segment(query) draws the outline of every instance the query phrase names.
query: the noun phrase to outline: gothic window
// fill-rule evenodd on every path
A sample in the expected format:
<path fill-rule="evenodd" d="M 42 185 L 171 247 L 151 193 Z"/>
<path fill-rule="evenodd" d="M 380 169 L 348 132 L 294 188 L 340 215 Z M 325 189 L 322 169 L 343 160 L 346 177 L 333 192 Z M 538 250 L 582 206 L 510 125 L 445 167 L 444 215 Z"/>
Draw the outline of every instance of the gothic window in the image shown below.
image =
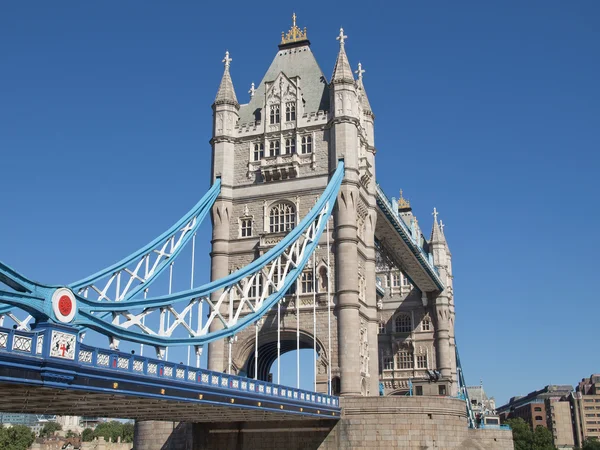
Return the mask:
<path fill-rule="evenodd" d="M 431 321 L 429 317 L 427 316 L 423 318 L 421 326 L 421 330 L 424 331 L 430 331 L 431 327 Z"/>
<path fill-rule="evenodd" d="M 269 156 L 273 157 L 275 156 L 279 156 L 280 154 L 280 144 L 279 140 L 273 140 L 275 141 L 270 141 L 269 146 Z"/>
<path fill-rule="evenodd" d="M 393 370 L 394 368 L 394 363 L 393 358 L 389 357 L 384 357 L 383 360 L 383 366 L 384 370 Z"/>
<path fill-rule="evenodd" d="M 391 275 L 392 281 L 392 287 L 399 287 L 400 285 L 400 274 L 398 273 L 394 273 Z"/>
<path fill-rule="evenodd" d="M 313 274 L 312 270 L 310 271 L 306 271 L 302 273 L 301 286 L 301 293 L 305 294 L 313 292 L 314 286 Z"/>
<path fill-rule="evenodd" d="M 385 334 L 386 328 L 385 322 L 384 321 L 380 321 L 378 325 L 378 333 L 381 334 Z"/>
<path fill-rule="evenodd" d="M 407 276 L 403 274 L 402 279 L 403 279 L 402 281 L 404 286 L 406 286 L 410 285 L 410 284 L 409 280 Z"/>
<path fill-rule="evenodd" d="M 412 327 L 411 320 L 410 316 L 406 314 L 401 314 L 396 317 L 395 322 L 395 332 L 399 333 L 403 333 L 410 332 Z"/>
<path fill-rule="evenodd" d="M 412 355 L 409 351 L 403 350 L 398 352 L 398 368 L 401 369 L 409 369 L 413 368 L 413 360 Z"/>
<path fill-rule="evenodd" d="M 420 369 L 427 369 L 427 355 L 418 355 L 417 358 L 417 368 Z"/>
<path fill-rule="evenodd" d="M 258 161 L 264 157 L 264 145 L 263 143 L 257 144 L 259 143 L 255 144 L 254 145 L 254 151 L 253 155 L 254 157 L 254 161 Z"/>
<path fill-rule="evenodd" d="M 248 237 L 252 236 L 252 219 L 250 218 L 245 218 L 240 221 L 240 236 L 243 237 Z"/>
<path fill-rule="evenodd" d="M 312 153 L 312 137 L 310 136 L 303 136 L 301 140 L 301 153 L 304 154 L 308 154 Z"/>
<path fill-rule="evenodd" d="M 296 142 L 294 138 L 288 138 L 290 139 L 286 139 L 286 147 L 285 145 L 286 154 L 292 154 L 296 152 Z"/>
<path fill-rule="evenodd" d="M 286 232 L 294 228 L 296 220 L 296 214 L 295 207 L 288 203 L 279 203 L 271 208 L 269 215 L 269 225 L 270 223 L 269 231 L 272 233 Z"/>
<path fill-rule="evenodd" d="M 287 103 L 286 104 L 286 121 L 294 121 L 296 118 L 296 106 L 295 102 L 289 102 Z"/>
<path fill-rule="evenodd" d="M 270 108 L 270 124 L 276 124 L 280 123 L 280 109 L 279 105 L 271 105 Z"/>

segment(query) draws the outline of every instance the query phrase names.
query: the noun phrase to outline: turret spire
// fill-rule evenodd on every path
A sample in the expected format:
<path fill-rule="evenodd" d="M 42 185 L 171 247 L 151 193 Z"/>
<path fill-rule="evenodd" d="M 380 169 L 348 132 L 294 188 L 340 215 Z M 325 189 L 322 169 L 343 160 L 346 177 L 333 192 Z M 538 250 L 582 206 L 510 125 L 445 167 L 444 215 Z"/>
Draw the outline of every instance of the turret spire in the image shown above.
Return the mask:
<path fill-rule="evenodd" d="M 228 51 L 225 52 L 225 57 L 222 61 L 224 64 L 224 71 L 223 75 L 215 100 L 215 104 L 220 104 L 229 103 L 239 107 L 239 106 L 231 78 L 230 73 L 230 64 L 232 60 L 229 55 Z"/>
<path fill-rule="evenodd" d="M 362 65 L 359 61 L 358 65 L 358 69 L 354 72 L 357 74 L 357 80 L 358 92 L 361 105 L 364 111 L 372 111 L 366 92 L 363 82 L 363 75 L 366 71 L 362 67 Z"/>
<path fill-rule="evenodd" d="M 341 83 L 345 82 L 350 83 L 354 83 L 354 78 L 352 72 L 345 50 L 345 40 L 347 37 L 344 33 L 343 28 L 340 28 L 340 32 L 338 37 L 336 38 L 340 43 L 340 48 L 336 63 L 334 69 L 331 82 L 334 83 Z"/>
<path fill-rule="evenodd" d="M 437 242 L 441 243 L 445 243 L 445 238 L 438 223 L 438 216 L 439 214 L 436 208 L 434 207 L 432 215 L 434 216 L 433 229 L 432 227 L 431 239 L 430 239 L 432 243 L 437 243 Z"/>

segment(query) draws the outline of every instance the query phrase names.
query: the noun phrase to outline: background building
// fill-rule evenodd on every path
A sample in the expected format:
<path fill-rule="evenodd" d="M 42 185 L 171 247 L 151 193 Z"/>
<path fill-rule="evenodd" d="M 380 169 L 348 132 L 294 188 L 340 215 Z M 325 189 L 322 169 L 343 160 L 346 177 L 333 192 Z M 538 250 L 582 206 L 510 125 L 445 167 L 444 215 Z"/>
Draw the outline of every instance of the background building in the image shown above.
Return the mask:
<path fill-rule="evenodd" d="M 577 446 L 582 446 L 585 439 L 592 438 L 596 438 L 600 440 L 600 374 L 593 374 L 588 378 L 584 378 L 576 387 L 575 391 L 569 398 L 572 408 L 572 418 L 574 426 L 575 438 L 575 442 Z"/>

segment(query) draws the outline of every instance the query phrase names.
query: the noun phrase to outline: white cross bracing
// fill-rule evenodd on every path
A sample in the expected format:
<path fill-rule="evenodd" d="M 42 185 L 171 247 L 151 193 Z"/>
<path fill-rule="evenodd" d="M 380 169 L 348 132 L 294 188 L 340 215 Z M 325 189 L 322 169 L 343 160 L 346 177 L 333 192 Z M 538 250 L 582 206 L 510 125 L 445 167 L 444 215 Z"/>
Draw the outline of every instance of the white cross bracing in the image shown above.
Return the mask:
<path fill-rule="evenodd" d="M 157 246 L 130 263 L 129 266 L 116 271 L 105 281 L 99 280 L 78 289 L 78 293 L 86 298 L 91 294 L 97 296 L 96 301 L 122 301 L 133 297 L 143 289 L 144 285 L 148 283 L 166 267 L 173 254 L 183 245 L 187 242 L 189 235 L 194 232 L 198 216 L 194 216 L 180 229 Z"/>
<path fill-rule="evenodd" d="M 268 311 L 263 308 L 266 300 L 272 295 L 280 292 L 286 283 L 290 271 L 298 267 L 300 275 L 303 268 L 299 264 L 309 260 L 305 256 L 309 245 L 319 238 L 317 234 L 323 220 L 327 220 L 329 205 L 328 201 L 315 220 L 281 253 L 249 275 L 224 287 L 216 298 L 211 299 L 210 295 L 190 299 L 182 309 L 182 302 L 144 308 L 138 313 L 124 310 L 112 313 L 126 319 L 121 323 L 112 322 L 118 327 L 125 330 L 135 327 L 144 335 L 166 337 L 172 337 L 178 328 L 191 338 L 201 337 L 208 334 L 212 323 L 217 320 L 225 330 L 232 328 L 248 313 L 257 315 L 252 321 L 257 320 Z M 193 327 L 187 319 L 195 306 L 204 301 L 208 308 L 208 318 L 203 324 L 199 319 L 197 327 Z M 149 325 L 148 316 L 155 312 L 159 314 L 158 326 Z M 169 326 L 165 317 L 170 312 L 174 320 Z M 163 349 L 159 346 L 156 350 L 160 357 Z M 165 344 L 169 345 L 183 345 L 181 344 Z"/>

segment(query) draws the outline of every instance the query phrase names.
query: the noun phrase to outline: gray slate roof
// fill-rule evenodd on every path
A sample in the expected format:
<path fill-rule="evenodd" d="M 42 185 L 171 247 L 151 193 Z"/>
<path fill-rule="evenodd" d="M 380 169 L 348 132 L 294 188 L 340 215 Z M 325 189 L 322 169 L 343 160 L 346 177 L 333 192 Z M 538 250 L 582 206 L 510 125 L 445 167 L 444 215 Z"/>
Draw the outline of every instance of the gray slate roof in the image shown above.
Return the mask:
<path fill-rule="evenodd" d="M 308 44 L 279 50 L 249 103 L 241 106 L 239 111 L 240 123 L 246 123 L 255 121 L 255 112 L 263 107 L 265 92 L 265 82 L 274 81 L 281 71 L 288 77 L 300 76 L 301 93 L 305 102 L 305 112 L 312 113 L 320 110 L 329 111 L 329 94 L 328 83 L 313 54 Z"/>

